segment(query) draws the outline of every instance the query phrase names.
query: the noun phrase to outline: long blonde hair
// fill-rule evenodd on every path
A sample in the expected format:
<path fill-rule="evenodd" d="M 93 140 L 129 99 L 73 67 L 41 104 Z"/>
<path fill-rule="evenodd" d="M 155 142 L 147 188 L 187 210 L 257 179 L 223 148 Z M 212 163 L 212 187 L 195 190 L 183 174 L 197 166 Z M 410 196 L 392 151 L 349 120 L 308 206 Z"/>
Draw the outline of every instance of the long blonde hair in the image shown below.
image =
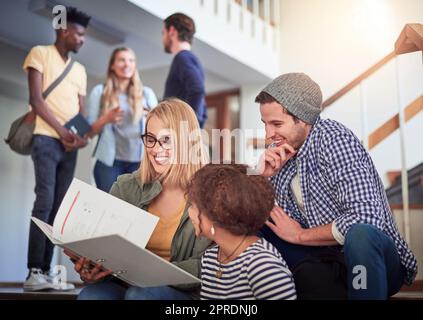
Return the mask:
<path fill-rule="evenodd" d="M 133 55 L 136 60 L 136 56 L 133 50 L 127 47 L 120 47 L 113 51 L 109 61 L 107 75 L 107 79 L 104 88 L 101 100 L 102 114 L 106 113 L 111 108 L 117 107 L 119 104 L 119 95 L 120 91 L 118 78 L 112 68 L 118 53 L 123 51 L 127 51 L 133 54 Z M 143 99 L 143 85 L 140 79 L 136 63 L 135 61 L 135 70 L 133 75 L 130 80 L 127 90 L 128 100 L 132 116 L 133 123 L 139 122 L 143 114 L 143 105 L 142 107 Z"/>
<path fill-rule="evenodd" d="M 196 171 L 209 162 L 208 154 L 202 139 L 201 132 L 196 116 L 193 110 L 187 103 L 175 98 L 164 100 L 148 113 L 146 121 L 145 132 L 147 134 L 148 124 L 151 118 L 155 117 L 161 120 L 164 124 L 165 128 L 175 133 L 175 140 L 173 144 L 174 156 L 176 163 L 170 165 L 167 171 L 157 176 L 153 166 L 149 160 L 147 150 L 145 150 L 140 167 L 140 179 L 143 184 L 157 180 L 164 184 L 181 187 L 179 188 L 186 190 L 191 178 Z"/>

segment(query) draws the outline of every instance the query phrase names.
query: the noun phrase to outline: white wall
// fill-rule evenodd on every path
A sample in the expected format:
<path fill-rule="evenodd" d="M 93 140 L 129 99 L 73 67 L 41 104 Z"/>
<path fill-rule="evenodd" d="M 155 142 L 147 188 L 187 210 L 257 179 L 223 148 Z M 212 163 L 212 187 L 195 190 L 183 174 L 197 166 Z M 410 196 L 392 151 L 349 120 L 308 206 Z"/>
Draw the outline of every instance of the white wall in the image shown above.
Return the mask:
<path fill-rule="evenodd" d="M 280 63 L 277 49 L 277 43 L 272 43 L 275 39 L 273 28 L 266 24 L 260 19 L 256 19 L 249 11 L 243 10 L 234 0 L 203 1 L 203 6 L 199 0 L 182 0 L 178 1 L 172 0 L 127 0 L 130 2 L 155 16 L 163 19 L 175 12 L 183 12 L 194 18 L 196 25 L 196 33 L 195 37 L 206 44 L 233 59 L 242 63 L 250 69 L 244 76 L 258 72 L 264 75 L 262 78 L 271 78 L 276 75 Z M 211 67 L 214 64 L 218 70 L 225 64 L 224 59 L 217 60 L 215 56 L 211 55 L 194 45 L 194 51 L 199 50 L 198 55 L 207 61 L 207 65 Z M 263 30 L 266 30 L 267 36 L 264 36 Z M 243 84 L 243 78 L 238 79 Z"/>
<path fill-rule="evenodd" d="M 32 162 L 29 157 L 25 157 L 12 153 L 5 143 L 0 143 L 0 175 L 2 179 L 0 186 L 0 200 L 1 204 L 0 215 L 0 258 L 0 281 L 13 281 L 22 280 L 26 275 L 26 257 L 30 214 L 31 216 L 32 204 L 35 198 L 33 191 L 34 185 L 34 179 Z M 12 120 L 23 114 L 26 110 L 24 101 L 20 100 L 12 99 L 0 95 L 0 135 L 3 139 L 7 134 L 8 128 Z"/>
<path fill-rule="evenodd" d="M 406 23 L 423 23 L 423 1 L 416 0 L 281 0 L 281 73 L 292 72 L 305 72 L 320 84 L 324 97 L 327 98 L 393 50 L 395 41 Z M 398 111 L 395 61 L 391 62 L 367 80 L 364 87 L 368 108 L 368 133 L 374 130 Z M 421 52 L 399 56 L 400 101 L 403 107 L 423 93 L 423 68 Z M 324 112 L 322 117 L 328 117 L 344 123 L 349 127 L 361 138 L 360 111 L 360 89 L 356 88 Z M 386 185 L 386 171 L 400 169 L 399 143 L 398 132 L 374 149 L 371 154 Z M 418 114 L 407 127 L 407 164 L 409 168 L 423 161 L 423 153 L 419 139 L 422 135 L 423 121 L 423 114 Z"/>

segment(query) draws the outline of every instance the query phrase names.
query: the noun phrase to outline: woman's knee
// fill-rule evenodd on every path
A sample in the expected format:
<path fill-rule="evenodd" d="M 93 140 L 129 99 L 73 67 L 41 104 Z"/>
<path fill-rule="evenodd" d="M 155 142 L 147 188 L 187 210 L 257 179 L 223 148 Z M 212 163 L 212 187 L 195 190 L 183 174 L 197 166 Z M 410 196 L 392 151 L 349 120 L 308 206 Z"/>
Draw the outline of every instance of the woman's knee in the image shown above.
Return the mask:
<path fill-rule="evenodd" d="M 149 291 L 149 288 L 144 288 L 133 286 L 129 288 L 128 288 L 125 295 L 124 299 L 127 300 L 149 300 L 154 299 L 151 294 L 151 288 Z"/>
<path fill-rule="evenodd" d="M 143 288 L 133 286 L 135 287 L 130 287 L 127 291 L 125 296 L 125 300 L 186 300 L 190 299 L 190 295 L 181 291 L 180 291 L 168 286 L 149 287 Z"/>

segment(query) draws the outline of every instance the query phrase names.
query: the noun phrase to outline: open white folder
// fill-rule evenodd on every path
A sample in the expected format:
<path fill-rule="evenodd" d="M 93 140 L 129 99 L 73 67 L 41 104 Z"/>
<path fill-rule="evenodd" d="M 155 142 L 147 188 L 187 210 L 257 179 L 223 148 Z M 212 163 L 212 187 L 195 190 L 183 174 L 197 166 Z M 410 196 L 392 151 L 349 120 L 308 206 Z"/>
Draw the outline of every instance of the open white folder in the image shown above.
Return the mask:
<path fill-rule="evenodd" d="M 132 285 L 143 287 L 195 283 L 200 283 L 199 279 L 149 251 L 145 247 L 157 223 L 159 218 L 141 209 L 81 181 L 74 178 L 62 202 L 52 226 L 36 218 L 32 218 L 33 222 L 45 233 L 52 243 L 68 250 L 81 257 L 86 257 L 92 261 L 101 263 L 104 268 L 112 270 L 114 276 Z"/>

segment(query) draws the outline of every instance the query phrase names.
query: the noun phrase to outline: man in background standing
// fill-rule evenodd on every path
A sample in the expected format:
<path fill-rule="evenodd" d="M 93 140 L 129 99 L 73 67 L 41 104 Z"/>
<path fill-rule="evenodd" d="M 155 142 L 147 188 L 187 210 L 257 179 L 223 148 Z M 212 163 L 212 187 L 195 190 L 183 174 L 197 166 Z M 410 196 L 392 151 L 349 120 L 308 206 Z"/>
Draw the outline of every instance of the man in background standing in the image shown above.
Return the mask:
<path fill-rule="evenodd" d="M 36 46 L 32 48 L 25 60 L 23 67 L 28 76 L 30 104 L 36 115 L 35 125 L 31 155 L 34 164 L 35 178 L 35 191 L 36 197 L 31 215 L 52 225 L 61 202 L 74 176 L 78 148 L 85 146 L 86 141 L 65 128 L 63 125 L 79 113 L 84 113 L 84 98 L 86 94 L 87 75 L 85 69 L 81 64 L 74 62 L 70 70 L 62 80 L 45 99 L 43 93 L 64 71 L 72 61 L 69 52 L 77 53 L 84 43 L 85 39 L 85 32 L 91 17 L 69 6 L 66 10 L 66 24 L 65 28 L 56 29 L 56 40 L 54 44 L 46 46 Z M 29 273 L 24 285 L 24 291 L 37 291 L 50 289 L 63 290 L 74 289 L 73 285 L 65 282 L 55 285 L 49 275 L 54 246 L 38 228 L 32 222 L 30 228 L 27 265 Z"/>
<path fill-rule="evenodd" d="M 207 108 L 205 102 L 205 78 L 203 68 L 198 58 L 191 51 L 193 37 L 195 33 L 195 25 L 193 19 L 182 13 L 176 13 L 171 15 L 164 20 L 164 27 L 162 31 L 162 39 L 165 52 L 175 55 L 174 56 L 166 82 L 165 89 L 164 98 L 176 97 L 186 102 L 194 109 L 201 128 L 203 128 L 207 118 Z"/>

